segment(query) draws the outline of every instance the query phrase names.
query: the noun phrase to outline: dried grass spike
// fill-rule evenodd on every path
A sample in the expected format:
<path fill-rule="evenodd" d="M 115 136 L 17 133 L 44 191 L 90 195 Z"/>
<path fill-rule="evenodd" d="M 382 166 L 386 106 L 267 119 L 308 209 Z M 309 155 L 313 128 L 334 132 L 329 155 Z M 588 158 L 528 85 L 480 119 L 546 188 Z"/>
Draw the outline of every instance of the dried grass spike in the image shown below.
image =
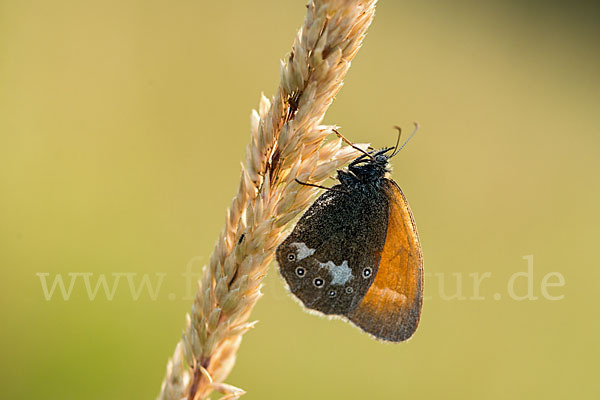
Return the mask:
<path fill-rule="evenodd" d="M 314 0 L 309 2 L 306 18 L 294 41 L 291 54 L 282 62 L 279 88 L 271 101 L 262 94 L 257 111 L 251 112 L 250 123 L 251 140 L 248 146 L 237 193 L 226 215 L 225 225 L 203 274 L 182 338 L 168 364 L 159 399 L 195 400 L 207 398 L 214 389 L 224 394 L 226 399 L 236 399 L 245 392 L 223 382 L 233 366 L 242 335 L 255 324 L 247 322 L 252 309 L 261 295 L 260 286 L 276 248 L 283 238 L 284 227 L 313 201 L 318 191 L 296 183 L 295 178 L 319 184 L 343 164 L 359 154 L 357 150 L 339 145 L 335 140 L 323 146 L 326 136 L 331 133 L 331 127 L 320 125 L 329 106 L 340 88 L 351 61 L 358 50 L 374 15 L 375 0 Z"/>

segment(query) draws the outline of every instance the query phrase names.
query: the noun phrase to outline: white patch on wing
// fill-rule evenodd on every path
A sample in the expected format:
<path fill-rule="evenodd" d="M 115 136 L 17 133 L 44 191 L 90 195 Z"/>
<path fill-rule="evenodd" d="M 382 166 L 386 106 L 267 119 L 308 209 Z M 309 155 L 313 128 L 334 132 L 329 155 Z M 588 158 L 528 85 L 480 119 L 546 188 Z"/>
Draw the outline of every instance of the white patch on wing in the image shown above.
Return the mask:
<path fill-rule="evenodd" d="M 314 254 L 315 250 L 316 249 L 311 249 L 307 247 L 305 243 L 300 243 L 294 242 L 296 243 L 292 243 L 289 245 L 296 247 L 297 251 L 296 256 L 297 261 L 299 261 Z"/>
<path fill-rule="evenodd" d="M 349 280 L 353 278 L 352 271 L 348 264 L 348 263 L 345 259 L 340 266 L 336 265 L 331 260 L 326 263 L 319 263 L 321 267 L 327 268 L 331 274 L 332 278 L 331 285 L 345 285 Z"/>

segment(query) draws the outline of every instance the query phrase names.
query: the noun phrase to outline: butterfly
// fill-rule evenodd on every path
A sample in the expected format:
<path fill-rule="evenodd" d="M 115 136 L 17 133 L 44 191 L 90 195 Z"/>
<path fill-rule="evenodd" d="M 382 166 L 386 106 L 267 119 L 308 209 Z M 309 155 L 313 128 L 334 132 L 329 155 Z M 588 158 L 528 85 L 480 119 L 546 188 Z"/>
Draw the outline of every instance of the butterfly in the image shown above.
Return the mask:
<path fill-rule="evenodd" d="M 396 146 L 366 152 L 355 146 L 338 133 L 341 138 L 363 154 L 352 161 L 345 170 L 337 170 L 338 184 L 325 190 L 300 218 L 292 232 L 277 249 L 276 256 L 280 271 L 290 290 L 307 308 L 324 314 L 343 317 L 374 337 L 385 341 L 400 342 L 410 338 L 417 328 L 420 318 L 423 295 L 423 258 L 416 225 L 407 201 L 399 186 L 392 179 L 385 177 L 389 172 L 389 160 L 403 148 L 410 138 L 400 147 Z M 305 185 L 318 186 L 297 181 Z"/>

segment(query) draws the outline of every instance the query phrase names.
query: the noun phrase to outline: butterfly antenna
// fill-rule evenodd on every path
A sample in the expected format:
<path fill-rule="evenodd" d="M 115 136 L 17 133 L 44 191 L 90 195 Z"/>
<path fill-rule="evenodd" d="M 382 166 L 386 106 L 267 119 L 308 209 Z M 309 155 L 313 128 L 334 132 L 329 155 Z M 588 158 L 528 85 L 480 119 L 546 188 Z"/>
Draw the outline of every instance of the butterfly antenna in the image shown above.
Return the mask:
<path fill-rule="evenodd" d="M 332 129 L 340 139 L 355 149 L 361 152 L 370 158 L 373 159 L 373 156 L 367 152 L 360 148 L 356 146 L 347 139 L 340 133 L 334 128 L 332 128 Z"/>
<path fill-rule="evenodd" d="M 415 121 L 414 123 L 415 127 L 413 131 L 403 144 L 398 149 L 396 144 L 396 149 L 392 155 L 391 154 L 390 158 L 395 156 L 410 140 L 417 132 L 419 128 L 419 126 L 418 122 Z M 400 131 L 400 128 L 396 126 L 394 127 Z M 398 139 L 398 144 L 399 142 L 400 134 L 399 132 Z"/>
<path fill-rule="evenodd" d="M 396 149 L 397 151 L 400 140 L 402 131 L 401 127 L 397 126 L 394 126 L 394 128 L 398 130 L 397 142 L 396 143 L 394 147 L 393 146 L 394 152 L 390 158 L 394 156 L 396 153 Z"/>

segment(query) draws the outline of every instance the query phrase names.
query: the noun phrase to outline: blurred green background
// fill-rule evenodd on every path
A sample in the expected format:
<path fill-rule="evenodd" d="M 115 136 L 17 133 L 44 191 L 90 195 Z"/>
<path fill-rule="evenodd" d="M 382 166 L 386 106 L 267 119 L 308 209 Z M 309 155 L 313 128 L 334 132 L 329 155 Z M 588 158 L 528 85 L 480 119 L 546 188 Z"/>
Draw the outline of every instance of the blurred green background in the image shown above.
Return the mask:
<path fill-rule="evenodd" d="M 264 296 L 252 316 L 261 323 L 246 335 L 228 383 L 244 388 L 248 399 L 411 398 L 485 399 L 524 398 L 532 399 L 595 398 L 600 392 L 598 380 L 599 334 L 597 285 L 600 280 L 597 258 L 599 184 L 600 36 L 598 7 L 586 3 L 497 1 L 380 1 L 374 23 L 325 122 L 339 124 L 348 138 L 380 147 L 394 144 L 394 123 L 411 130 L 414 119 L 422 125 L 419 133 L 394 161 L 394 177 L 409 198 L 418 226 L 424 251 L 427 295 L 419 329 L 410 342 L 393 345 L 379 343 L 344 322 L 308 315 L 289 295 L 273 266 L 265 281 Z M 111 399 L 155 398 L 168 360 L 179 337 L 192 302 L 185 297 L 191 283 L 182 276 L 188 266 L 196 273 L 206 263 L 238 184 L 239 166 L 249 136 L 249 111 L 258 105 L 260 91 L 271 97 L 278 84 L 279 60 L 285 56 L 305 15 L 304 1 L 18 1 L 0 0 L 0 263 L 3 273 L 0 290 L 2 316 L 0 398 Z M 87 273 L 93 287 L 102 273 L 112 285 L 116 274 L 123 274 L 111 301 L 101 288 L 94 301 L 89 299 L 82 274 L 77 276 L 69 300 L 64 300 L 58 288 L 47 301 L 41 281 L 53 282 L 60 273 L 69 289 L 70 273 Z M 531 259 L 533 300 L 518 300 L 508 292 L 511 276 L 527 270 Z M 138 286 L 145 273 L 154 286 L 163 279 L 155 299 L 145 290 L 134 300 L 127 279 Z M 564 285 L 541 289 L 544 276 L 554 271 L 564 278 Z M 517 275 L 514 291 L 521 297 L 528 292 L 528 278 Z M 488 274 L 475 294 L 473 274 Z M 546 282 L 561 283 L 556 273 Z"/>

